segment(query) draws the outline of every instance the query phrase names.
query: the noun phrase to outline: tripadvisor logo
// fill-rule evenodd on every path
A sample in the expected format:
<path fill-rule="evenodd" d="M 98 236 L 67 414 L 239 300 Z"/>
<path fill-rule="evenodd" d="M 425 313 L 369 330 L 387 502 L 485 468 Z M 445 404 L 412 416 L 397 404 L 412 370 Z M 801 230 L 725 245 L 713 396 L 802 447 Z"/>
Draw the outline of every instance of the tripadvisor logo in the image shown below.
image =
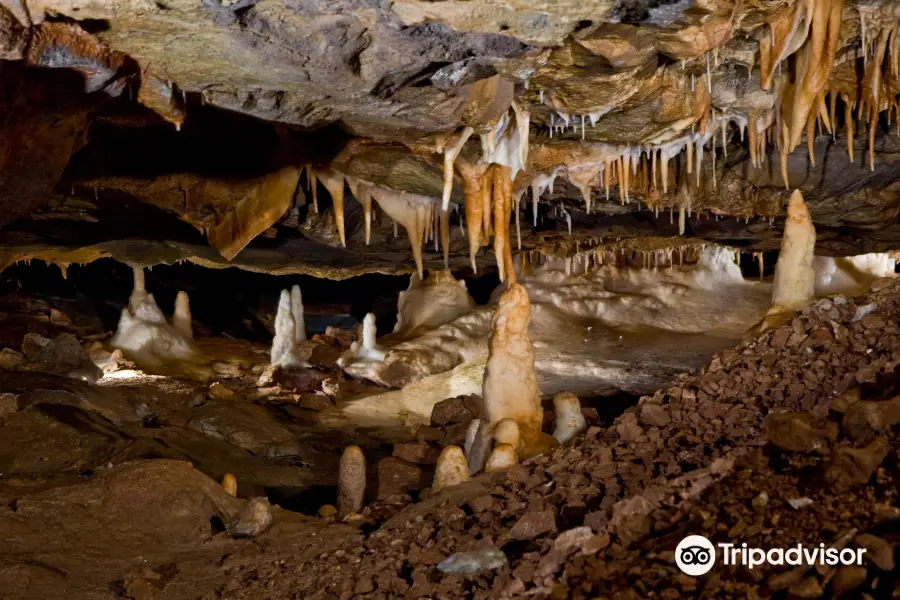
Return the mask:
<path fill-rule="evenodd" d="M 675 555 L 676 564 L 685 575 L 698 576 L 708 573 L 715 564 L 716 552 L 712 543 L 705 537 L 697 535 L 692 535 L 683 539 L 676 548 Z"/>
<path fill-rule="evenodd" d="M 708 573 L 716 563 L 717 551 L 724 565 L 741 565 L 750 569 L 765 564 L 776 566 L 788 565 L 795 566 L 803 565 L 814 566 L 862 565 L 866 548 L 849 549 L 826 548 L 824 543 L 814 546 L 805 547 L 800 544 L 787 548 L 774 548 L 767 550 L 750 547 L 746 544 L 720 543 L 715 545 L 704 536 L 692 535 L 681 540 L 675 551 L 675 561 L 681 572 L 691 576 L 699 576 Z"/>

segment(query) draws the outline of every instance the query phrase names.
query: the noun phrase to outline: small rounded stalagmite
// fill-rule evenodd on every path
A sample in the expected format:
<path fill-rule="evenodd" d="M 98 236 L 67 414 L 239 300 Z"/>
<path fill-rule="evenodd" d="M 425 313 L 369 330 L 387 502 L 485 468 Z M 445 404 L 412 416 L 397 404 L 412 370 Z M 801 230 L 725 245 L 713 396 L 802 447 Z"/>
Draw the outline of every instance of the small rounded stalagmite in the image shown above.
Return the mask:
<path fill-rule="evenodd" d="M 509 444 L 502 443 L 495 446 L 485 466 L 485 472 L 494 472 L 509 468 L 518 463 L 515 447 Z"/>
<path fill-rule="evenodd" d="M 350 446 L 345 449 L 340 461 L 339 469 L 337 509 L 339 517 L 342 518 L 352 513 L 361 513 L 364 504 L 366 483 L 366 462 L 362 450 L 357 446 Z"/>
<path fill-rule="evenodd" d="M 451 445 L 444 448 L 437 460 L 436 470 L 432 487 L 433 491 L 437 492 L 447 487 L 454 486 L 469 480 L 469 470 L 467 461 L 462 449 L 459 446 Z"/>
<path fill-rule="evenodd" d="M 221 480 L 221 484 L 227 493 L 234 497 L 237 497 L 237 483 L 236 479 L 234 475 L 230 473 L 225 473 Z"/>
<path fill-rule="evenodd" d="M 587 423 L 582 411 L 578 397 L 570 392 L 564 391 L 555 395 L 553 400 L 555 411 L 555 426 L 553 435 L 560 443 L 565 444 L 587 429 Z"/>

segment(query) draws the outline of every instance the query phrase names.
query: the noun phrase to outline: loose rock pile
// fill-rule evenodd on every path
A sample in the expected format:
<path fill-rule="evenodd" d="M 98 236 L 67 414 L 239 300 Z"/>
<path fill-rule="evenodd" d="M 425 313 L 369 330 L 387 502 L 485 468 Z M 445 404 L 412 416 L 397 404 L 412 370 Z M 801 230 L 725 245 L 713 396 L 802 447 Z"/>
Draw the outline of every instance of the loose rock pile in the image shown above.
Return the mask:
<path fill-rule="evenodd" d="M 748 597 L 788 590 L 795 597 L 813 597 L 863 586 L 893 590 L 893 553 L 888 534 L 897 524 L 897 439 L 890 427 L 899 420 L 896 401 L 876 399 L 878 389 L 892 391 L 884 379 L 900 362 L 900 282 L 881 281 L 867 297 L 854 301 L 839 297 L 820 301 L 784 325 L 717 356 L 701 374 L 681 376 L 674 387 L 644 398 L 607 428 L 595 426 L 573 443 L 499 473 L 485 476 L 407 508 L 374 532 L 350 537 L 342 548 L 313 560 L 249 572 L 241 588 L 221 593 L 222 598 L 281 597 L 292 593 L 304 598 L 378 598 L 647 597 L 677 598 L 702 592 Z M 674 564 L 674 548 L 689 532 L 766 547 L 802 543 L 867 547 L 870 562 L 861 568 L 790 571 L 720 567 L 701 579 L 682 575 Z M 469 564 L 464 571 L 437 567 L 456 554 L 450 564 Z M 507 562 L 498 560 L 495 550 L 503 551 Z"/>

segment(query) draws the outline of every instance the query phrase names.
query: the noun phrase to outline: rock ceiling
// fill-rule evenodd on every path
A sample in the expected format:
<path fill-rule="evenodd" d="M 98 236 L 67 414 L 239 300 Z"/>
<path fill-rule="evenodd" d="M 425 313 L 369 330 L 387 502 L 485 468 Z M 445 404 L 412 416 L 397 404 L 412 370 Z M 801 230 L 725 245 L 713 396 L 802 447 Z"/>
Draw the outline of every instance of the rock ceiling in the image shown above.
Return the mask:
<path fill-rule="evenodd" d="M 890 2 L 819 0 L 572 1 L 276 0 L 0 0 L 0 228 L 0 268 L 17 259 L 39 257 L 64 264 L 106 256 L 146 263 L 186 259 L 204 264 L 341 277 L 362 271 L 403 272 L 417 267 L 509 265 L 511 251 L 602 243 L 620 237 L 687 234 L 756 251 L 776 249 L 788 189 L 801 188 L 821 232 L 820 253 L 849 253 L 900 248 L 899 137 L 891 130 L 900 110 L 900 5 Z"/>

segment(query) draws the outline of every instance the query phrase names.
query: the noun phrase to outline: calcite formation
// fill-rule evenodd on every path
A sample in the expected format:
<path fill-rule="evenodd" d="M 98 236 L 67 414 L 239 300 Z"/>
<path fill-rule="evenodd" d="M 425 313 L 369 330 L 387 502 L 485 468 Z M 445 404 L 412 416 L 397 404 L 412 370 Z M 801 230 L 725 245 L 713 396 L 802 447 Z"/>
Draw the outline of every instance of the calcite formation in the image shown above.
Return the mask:
<path fill-rule="evenodd" d="M 365 502 L 366 479 L 366 461 L 362 450 L 357 446 L 348 446 L 344 451 L 340 461 L 338 477 L 338 489 L 337 508 L 339 517 L 343 518 L 353 513 L 360 513 Z"/>
<path fill-rule="evenodd" d="M 528 333 L 531 316 L 531 305 L 526 291 L 521 285 L 513 283 L 501 296 L 492 318 L 488 357 L 485 370 L 483 394 L 486 420 L 493 425 L 504 419 L 512 419 L 518 424 L 523 446 L 531 446 L 536 444 L 541 433 L 542 413 L 540 402 L 540 393 L 534 367 L 534 351 Z"/>
<path fill-rule="evenodd" d="M 777 264 L 773 286 L 772 304 L 776 309 L 793 310 L 802 308 L 811 302 L 815 294 L 816 272 L 813 263 L 816 233 L 807 207 L 800 192 L 796 191 L 792 194 L 788 207 L 788 215 L 784 231 L 782 245 Z"/>
<path fill-rule="evenodd" d="M 435 492 L 463 483 L 469 479 L 469 468 L 464 453 L 460 447 L 453 445 L 449 445 L 443 449 L 437 461 L 435 474 L 432 487 Z"/>
<path fill-rule="evenodd" d="M 555 423 L 553 435 L 560 443 L 564 444 L 570 441 L 587 429 L 587 422 L 582 412 L 580 402 L 577 396 L 569 392 L 560 392 L 554 396 L 553 401 L 555 413 Z"/>
<path fill-rule="evenodd" d="M 123 308 L 115 334 L 110 342 L 111 346 L 121 350 L 130 359 L 147 368 L 158 369 L 168 364 L 197 359 L 198 352 L 192 341 L 190 310 L 187 295 L 182 292 L 176 302 L 176 311 L 170 324 L 166 319 L 156 302 L 154 296 L 146 291 L 142 267 L 134 267 L 134 288 L 127 307 Z"/>
<path fill-rule="evenodd" d="M 291 290 L 282 290 L 275 319 L 275 333 L 272 343 L 270 354 L 271 365 L 285 367 L 308 366 L 307 362 L 296 354 L 296 343 L 306 340 L 305 324 L 301 292 L 299 286 L 294 285 Z"/>

